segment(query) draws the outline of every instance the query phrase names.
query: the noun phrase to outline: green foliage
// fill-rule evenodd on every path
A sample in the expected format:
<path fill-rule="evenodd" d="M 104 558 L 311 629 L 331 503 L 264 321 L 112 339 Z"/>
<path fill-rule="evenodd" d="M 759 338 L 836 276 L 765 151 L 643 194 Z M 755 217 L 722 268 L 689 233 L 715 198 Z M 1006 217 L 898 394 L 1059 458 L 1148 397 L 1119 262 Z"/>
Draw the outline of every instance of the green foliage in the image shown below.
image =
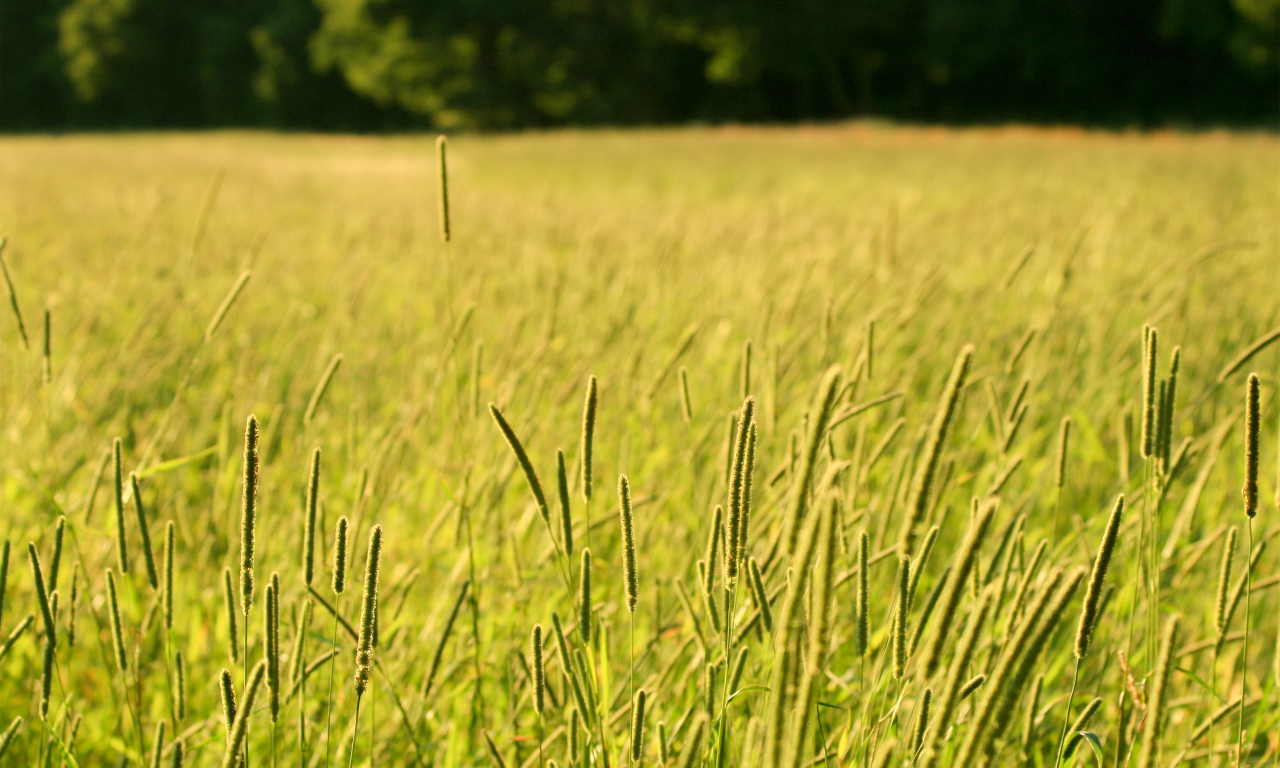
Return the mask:
<path fill-rule="evenodd" d="M 413 127 L 499 129 L 551 125 L 819 119 L 872 115 L 927 121 L 1031 120 L 1109 123 L 1192 121 L 1271 122 L 1280 78 L 1280 4 L 1275 0 L 1093 0 L 1035 8 L 969 0 L 761 3 L 756 0 L 637 0 L 624 4 L 599 0 L 485 0 L 182 0 L 27 0 L 0 5 L 0 128 L 268 125 L 286 127 L 379 129 Z"/>

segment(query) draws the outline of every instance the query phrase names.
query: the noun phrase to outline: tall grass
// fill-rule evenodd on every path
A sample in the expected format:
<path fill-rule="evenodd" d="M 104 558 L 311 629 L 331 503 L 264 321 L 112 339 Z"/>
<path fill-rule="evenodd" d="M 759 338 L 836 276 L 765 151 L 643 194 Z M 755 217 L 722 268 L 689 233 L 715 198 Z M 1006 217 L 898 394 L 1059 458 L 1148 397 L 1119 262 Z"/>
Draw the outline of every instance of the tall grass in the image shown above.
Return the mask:
<path fill-rule="evenodd" d="M 0 398 L 6 417 L 0 538 L 28 546 L 27 565 L 11 568 L 0 550 L 0 762 L 17 765 L 275 764 L 535 767 L 1066 766 L 1272 765 L 1276 757 L 1276 560 L 1265 463 L 1274 449 L 1276 335 L 1266 296 L 1278 295 L 1273 137 L 895 131 L 866 126 L 455 137 L 448 157 L 419 138 L 93 137 L 6 139 L 0 182 L 24 194 L 0 198 L 9 307 L 0 330 Z M 19 305 L 57 314 L 50 354 L 27 340 Z M 278 738 L 279 711 L 296 700 L 298 738 Z M 358 605 L 345 598 L 347 571 L 365 554 Z M 334 553 L 328 590 L 316 582 L 315 548 Z M 307 679 L 326 668 L 341 683 L 316 696 Z M 214 167 L 226 167 L 216 205 L 204 205 Z M 619 476 L 617 512 L 593 491 Z M 98 493 L 113 494 L 115 516 L 91 514 Z"/>

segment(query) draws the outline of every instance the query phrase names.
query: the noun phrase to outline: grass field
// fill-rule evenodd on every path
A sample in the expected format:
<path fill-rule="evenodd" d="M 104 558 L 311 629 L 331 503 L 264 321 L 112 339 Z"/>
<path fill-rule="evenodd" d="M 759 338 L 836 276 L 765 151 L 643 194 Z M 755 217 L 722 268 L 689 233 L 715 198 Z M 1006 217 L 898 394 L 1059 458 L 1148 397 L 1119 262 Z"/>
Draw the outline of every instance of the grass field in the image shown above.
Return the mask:
<path fill-rule="evenodd" d="M 226 667 L 241 710 L 257 660 L 272 656 L 240 741 L 248 765 L 595 766 L 1055 766 L 1062 732 L 1074 733 L 1063 766 L 1275 765 L 1280 747 L 1280 678 L 1277 525 L 1280 341 L 1230 365 L 1280 322 L 1280 141 L 1269 135 L 1110 134 L 1021 129 L 953 131 L 858 125 L 791 129 L 706 129 L 456 137 L 449 145 L 450 244 L 441 242 L 435 137 L 294 137 L 252 134 L 0 138 L 0 231 L 17 309 L 0 312 L 1 538 L 10 544 L 0 599 L 0 686 L 1 766 L 231 765 L 219 672 Z M 253 609 L 241 611 L 246 421 L 258 423 Z M 1260 389 L 1257 517 L 1246 517 L 1247 377 L 1256 370 Z M 312 593 L 303 578 L 312 450 L 320 447 Z M 541 478 L 547 520 L 494 416 L 498 406 Z M 339 516 L 350 521 L 345 593 L 334 598 L 330 564 Z M 1127 497 L 1105 581 L 1089 577 L 1119 494 Z M 583 392 L 599 381 L 589 485 L 582 480 Z M 628 476 L 636 558 L 629 569 L 616 488 Z M 1087 592 L 1100 610 L 1082 661 L 1072 651 Z M 373 526 L 383 526 L 377 593 L 363 597 Z M 376 660 L 365 694 L 355 695 L 358 635 Z M 644 690 L 646 737 L 631 760 L 634 694 Z M 1158 330 L 1147 424 L 1144 323 Z M 592 575 L 584 622 L 579 570 L 588 547 Z M 545 685 L 529 638 L 542 625 Z M 120 438 L 121 491 L 113 480 L 112 439 Z M 46 617 L 27 544 L 39 553 Z M 137 513 L 128 473 L 135 472 L 146 521 Z M 567 497 L 573 553 L 561 528 Z M 1091 719 L 1067 728 L 1098 697 Z"/>

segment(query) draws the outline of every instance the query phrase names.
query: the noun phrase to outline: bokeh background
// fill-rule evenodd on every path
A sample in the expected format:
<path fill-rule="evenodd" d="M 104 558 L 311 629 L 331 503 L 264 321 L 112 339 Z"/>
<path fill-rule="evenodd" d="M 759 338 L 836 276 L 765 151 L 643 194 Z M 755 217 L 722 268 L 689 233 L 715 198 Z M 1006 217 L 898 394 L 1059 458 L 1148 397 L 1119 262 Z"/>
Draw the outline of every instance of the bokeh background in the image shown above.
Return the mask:
<path fill-rule="evenodd" d="M 319 130 L 504 129 L 564 125 L 820 120 L 869 115 L 912 121 L 973 122 L 1067 122 L 1110 126 L 1274 124 L 1280 102 L 1280 0 L 788 0 L 241 0 L 6 0 L 0 4 L 0 131 L 251 126 Z"/>

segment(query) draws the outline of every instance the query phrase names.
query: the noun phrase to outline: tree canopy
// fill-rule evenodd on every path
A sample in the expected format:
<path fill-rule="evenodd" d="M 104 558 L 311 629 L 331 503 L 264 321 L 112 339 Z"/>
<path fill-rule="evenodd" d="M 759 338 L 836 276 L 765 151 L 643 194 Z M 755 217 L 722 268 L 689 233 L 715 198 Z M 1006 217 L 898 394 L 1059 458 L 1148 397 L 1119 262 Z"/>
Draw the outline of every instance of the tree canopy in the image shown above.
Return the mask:
<path fill-rule="evenodd" d="M 698 121 L 789 121 L 873 115 L 909 120 L 956 122 L 1017 120 L 1121 125 L 1188 124 L 1275 124 L 1280 86 L 1280 0 L 1061 0 L 1049 3 L 993 0 L 432 0 L 12 0 L 0 3 L 0 128 L 7 130 L 154 127 L 254 126 L 355 130 L 422 128 L 502 129 L 551 125 L 647 124 Z"/>

